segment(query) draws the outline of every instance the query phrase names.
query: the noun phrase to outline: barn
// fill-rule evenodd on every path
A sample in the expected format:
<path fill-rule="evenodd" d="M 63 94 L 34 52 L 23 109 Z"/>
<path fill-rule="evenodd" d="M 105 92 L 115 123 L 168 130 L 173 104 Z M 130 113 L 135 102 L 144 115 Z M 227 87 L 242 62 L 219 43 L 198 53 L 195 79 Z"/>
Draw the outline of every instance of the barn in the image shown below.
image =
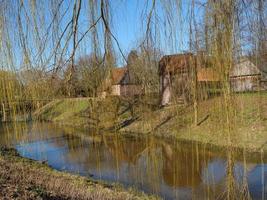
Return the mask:
<path fill-rule="evenodd" d="M 253 91 L 257 91 L 261 89 L 261 84 L 262 74 L 260 69 L 252 62 L 247 58 L 241 58 L 238 63 L 234 64 L 231 70 L 230 71 L 230 83 L 232 91 L 237 92 Z"/>
<path fill-rule="evenodd" d="M 178 98 L 185 98 L 186 95 L 189 90 L 190 84 L 190 72 L 192 64 L 194 57 L 192 53 L 184 53 L 186 54 L 181 54 L 167 55 L 163 56 L 159 62 L 159 69 L 160 89 L 161 101 L 161 105 L 164 106 L 169 104 L 171 100 L 171 98 L 177 97 Z"/>
<path fill-rule="evenodd" d="M 118 68 L 113 68 L 111 72 L 111 90 L 110 94 L 113 96 L 131 96 L 138 95 L 142 93 L 142 90 L 141 85 L 139 85 L 131 83 L 129 73 L 129 71 L 127 67 L 122 67 Z"/>
<path fill-rule="evenodd" d="M 221 87 L 220 74 L 214 69 L 214 65 L 212 62 L 212 58 L 203 54 L 197 55 L 190 53 L 183 53 L 185 54 L 164 55 L 159 62 L 159 72 L 160 86 L 161 106 L 169 105 L 172 99 L 186 99 L 191 93 L 192 83 L 194 80 L 194 66 L 197 79 L 197 83 L 198 91 L 201 91 L 202 98 L 206 98 L 219 92 Z M 229 74 L 230 84 L 233 92 L 239 92 L 250 91 L 267 90 L 267 76 L 263 72 L 264 67 L 258 67 L 249 59 L 244 57 L 234 64 Z"/>
<path fill-rule="evenodd" d="M 163 56 L 159 63 L 160 92 L 161 98 L 161 105 L 163 106 L 168 105 L 171 101 L 171 99 L 179 99 L 184 101 L 188 101 L 191 91 L 194 80 L 197 81 L 197 85 L 201 87 L 200 89 L 206 90 L 207 87 L 219 85 L 219 76 L 217 72 L 212 68 L 206 65 L 206 62 L 204 58 L 203 54 L 195 55 L 191 53 L 185 53 L 183 54 L 179 54 L 169 55 Z M 194 72 L 196 76 L 196 79 L 194 77 Z"/>

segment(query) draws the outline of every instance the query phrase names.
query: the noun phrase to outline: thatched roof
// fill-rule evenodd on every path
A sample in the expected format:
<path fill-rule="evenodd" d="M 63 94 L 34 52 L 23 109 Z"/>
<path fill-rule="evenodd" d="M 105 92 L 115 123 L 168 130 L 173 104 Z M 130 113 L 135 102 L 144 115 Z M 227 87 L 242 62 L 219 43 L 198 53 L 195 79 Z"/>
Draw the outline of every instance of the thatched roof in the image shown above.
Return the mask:
<path fill-rule="evenodd" d="M 121 84 L 126 75 L 127 71 L 127 67 L 122 67 L 118 68 L 113 68 L 111 73 L 113 74 L 111 74 L 112 80 L 112 85 L 116 85 Z"/>

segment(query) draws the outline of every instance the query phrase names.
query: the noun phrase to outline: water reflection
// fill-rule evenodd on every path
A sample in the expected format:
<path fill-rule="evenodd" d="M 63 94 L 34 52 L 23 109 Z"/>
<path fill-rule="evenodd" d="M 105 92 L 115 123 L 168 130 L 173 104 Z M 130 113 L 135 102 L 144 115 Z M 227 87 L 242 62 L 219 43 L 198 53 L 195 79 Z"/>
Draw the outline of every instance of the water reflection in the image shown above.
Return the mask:
<path fill-rule="evenodd" d="M 153 137 L 136 138 L 123 137 L 119 135 L 99 135 L 79 130 L 64 128 L 48 123 L 35 123 L 27 124 L 22 123 L 18 124 L 8 124 L 0 126 L 0 145 L 12 145 L 17 148 L 21 155 L 34 159 L 47 161 L 49 165 L 59 170 L 65 170 L 108 181 L 116 181 L 128 186 L 134 186 L 146 192 L 158 194 L 167 199 L 225 199 L 229 193 L 236 193 L 236 190 L 243 191 L 248 187 L 250 196 L 256 199 L 264 199 L 266 196 L 267 186 L 265 182 L 267 175 L 267 169 L 266 160 L 263 154 L 250 154 L 245 151 L 216 150 L 202 145 L 190 143 L 172 143 L 153 138 Z"/>

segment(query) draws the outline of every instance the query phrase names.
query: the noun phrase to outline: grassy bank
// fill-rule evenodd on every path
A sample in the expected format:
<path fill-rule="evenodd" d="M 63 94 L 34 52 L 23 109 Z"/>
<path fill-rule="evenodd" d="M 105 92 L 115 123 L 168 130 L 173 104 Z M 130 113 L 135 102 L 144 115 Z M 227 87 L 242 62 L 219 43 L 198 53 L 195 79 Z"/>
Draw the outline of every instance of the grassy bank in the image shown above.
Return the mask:
<path fill-rule="evenodd" d="M 135 120 L 143 115 L 143 113 L 151 113 L 151 110 L 156 101 L 155 99 L 151 107 L 146 98 L 133 99 L 129 99 L 116 97 L 108 97 L 104 99 L 102 98 L 73 98 L 54 100 L 35 112 L 32 117 L 35 119 L 54 122 L 61 124 L 73 126 L 83 128 L 89 128 L 99 130 L 118 130 L 129 125 L 135 121 Z"/>
<path fill-rule="evenodd" d="M 216 97 L 199 103 L 198 118 L 198 125 L 194 125 L 194 113 L 192 105 L 183 106 L 179 105 L 174 105 L 161 109 L 157 109 L 141 102 L 132 103 L 116 98 L 108 98 L 103 100 L 77 99 L 72 99 L 58 100 L 50 103 L 35 113 L 36 118 L 65 124 L 88 128 L 92 127 L 97 129 L 112 130 L 109 128 L 117 128 L 121 133 L 138 135 L 150 134 L 166 138 L 193 141 L 221 146 L 229 146 L 229 140 L 228 129 L 225 116 L 224 99 L 221 97 Z M 259 151 L 266 148 L 267 140 L 267 93 L 241 93 L 239 94 L 234 94 L 232 98 L 230 114 L 231 116 L 229 125 L 231 129 L 230 135 L 231 145 L 235 147 L 243 148 L 244 147 L 253 151 Z"/>
<path fill-rule="evenodd" d="M 117 185 L 111 185 L 94 181 L 86 178 L 54 170 L 44 164 L 24 158 L 20 157 L 14 149 L 1 148 L 0 153 L 0 199 L 63 199 L 97 199 L 101 200 L 106 199 L 156 199 L 156 197 L 146 195 L 133 190 L 126 190 Z"/>
<path fill-rule="evenodd" d="M 113 128 L 117 125 L 130 117 L 129 109 L 127 109 L 127 102 L 122 102 L 119 98 L 113 97 L 105 99 L 89 98 L 72 98 L 68 99 L 56 100 L 51 102 L 34 113 L 34 118 L 40 120 L 55 122 L 61 124 L 79 127 L 85 128 L 100 129 L 109 129 Z"/>
<path fill-rule="evenodd" d="M 199 125 L 194 125 L 194 112 L 192 106 L 181 107 L 173 105 L 156 111 L 150 114 L 122 129 L 122 131 L 136 133 L 143 133 L 156 135 L 161 137 L 182 140 L 187 140 L 216 145 L 221 146 L 229 146 L 227 124 L 225 120 L 225 111 L 223 106 L 224 100 L 222 97 L 215 97 L 215 98 L 205 101 L 199 103 L 198 117 Z M 262 149 L 266 150 L 267 138 L 267 93 L 239 93 L 241 94 L 236 94 L 232 97 L 231 120 L 229 125 L 231 129 L 230 132 L 231 146 L 242 148 L 246 148 L 252 151 L 261 151 Z"/>

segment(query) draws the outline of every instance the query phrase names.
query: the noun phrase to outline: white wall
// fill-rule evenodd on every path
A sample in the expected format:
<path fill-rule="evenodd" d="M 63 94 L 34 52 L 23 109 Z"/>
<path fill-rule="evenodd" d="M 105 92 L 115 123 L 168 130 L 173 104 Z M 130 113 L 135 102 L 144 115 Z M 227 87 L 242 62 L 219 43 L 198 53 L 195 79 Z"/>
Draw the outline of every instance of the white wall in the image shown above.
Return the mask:
<path fill-rule="evenodd" d="M 112 85 L 111 90 L 111 95 L 118 96 L 120 96 L 120 85 Z"/>

